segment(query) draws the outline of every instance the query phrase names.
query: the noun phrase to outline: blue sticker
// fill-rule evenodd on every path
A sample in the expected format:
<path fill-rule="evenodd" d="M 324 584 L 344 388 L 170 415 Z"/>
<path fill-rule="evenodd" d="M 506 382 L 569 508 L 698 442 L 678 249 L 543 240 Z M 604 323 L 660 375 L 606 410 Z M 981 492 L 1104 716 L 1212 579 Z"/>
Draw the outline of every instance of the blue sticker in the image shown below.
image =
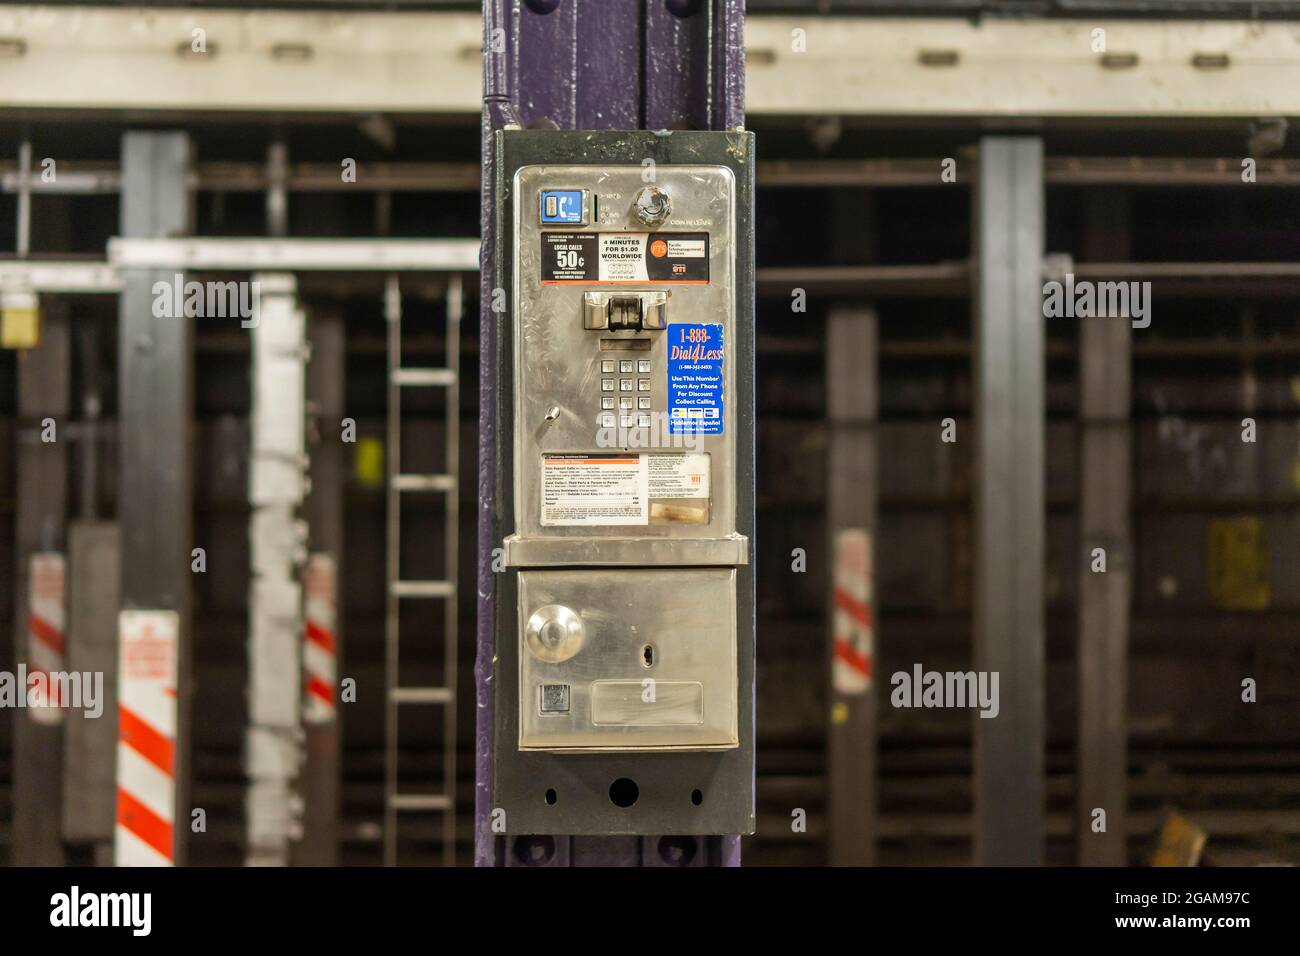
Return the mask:
<path fill-rule="evenodd" d="M 724 386 L 723 368 L 724 348 L 722 323 L 704 324 L 669 324 L 668 331 L 667 395 L 670 434 L 722 434 Z"/>
<path fill-rule="evenodd" d="M 583 190 L 542 190 L 540 196 L 540 223 L 545 224 L 585 224 Z"/>

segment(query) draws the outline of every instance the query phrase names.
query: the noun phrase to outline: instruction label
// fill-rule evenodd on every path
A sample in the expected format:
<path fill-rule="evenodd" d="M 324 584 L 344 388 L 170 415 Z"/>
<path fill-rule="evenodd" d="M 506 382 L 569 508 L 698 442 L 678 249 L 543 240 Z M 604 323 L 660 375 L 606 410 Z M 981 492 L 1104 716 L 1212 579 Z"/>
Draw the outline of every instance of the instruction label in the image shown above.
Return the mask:
<path fill-rule="evenodd" d="M 648 478 L 646 462 L 640 455 L 577 455 L 542 455 L 541 506 L 540 523 L 544 526 L 576 526 L 643 525 L 648 524 Z"/>
<path fill-rule="evenodd" d="M 647 525 L 650 521 L 650 502 L 660 499 L 694 499 L 707 501 L 710 497 L 710 456 L 706 453 L 668 454 L 547 454 L 542 456 L 541 505 L 540 523 L 544 526 L 616 526 Z"/>
<path fill-rule="evenodd" d="M 660 454 L 648 455 L 648 477 L 649 495 L 651 499 L 708 499 L 710 495 L 709 479 L 710 475 L 709 455 L 704 453 L 686 454 Z"/>
<path fill-rule="evenodd" d="M 541 237 L 541 282 L 545 285 L 570 283 L 607 284 L 646 282 L 677 284 L 706 284 L 709 280 L 709 233 L 587 232 L 542 232 Z"/>
<path fill-rule="evenodd" d="M 723 370 L 724 350 L 722 323 L 703 324 L 670 324 L 668 331 L 667 393 L 670 434 L 722 434 L 724 386 Z"/>

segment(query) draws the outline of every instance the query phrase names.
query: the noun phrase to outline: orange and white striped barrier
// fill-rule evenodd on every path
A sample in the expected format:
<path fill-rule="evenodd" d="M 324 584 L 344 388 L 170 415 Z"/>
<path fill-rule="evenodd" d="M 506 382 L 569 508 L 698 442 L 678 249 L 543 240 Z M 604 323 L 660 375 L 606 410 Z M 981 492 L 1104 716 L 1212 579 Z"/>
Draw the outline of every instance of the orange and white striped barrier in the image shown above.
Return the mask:
<path fill-rule="evenodd" d="M 63 709 L 69 702 L 61 699 L 60 682 L 50 677 L 65 672 L 65 558 L 60 552 L 43 552 L 33 554 L 30 561 L 27 660 L 29 688 L 28 697 L 28 711 L 33 721 L 47 725 L 57 725 L 63 722 Z M 31 677 L 39 674 L 43 679 L 32 682 Z"/>
<path fill-rule="evenodd" d="M 873 675 L 874 631 L 872 605 L 870 536 L 864 529 L 847 529 L 838 533 L 835 540 L 832 687 L 835 692 L 847 695 L 863 694 L 870 689 Z"/>
<path fill-rule="evenodd" d="M 315 724 L 326 723 L 335 719 L 337 703 L 337 641 L 336 637 L 337 597 L 336 562 L 329 553 L 312 553 L 304 573 L 305 619 L 303 654 L 304 692 L 303 717 L 305 722 Z"/>
<path fill-rule="evenodd" d="M 172 866 L 175 860 L 174 839 L 179 619 L 177 612 L 162 610 L 123 610 L 119 617 L 118 736 L 117 757 L 117 809 L 115 833 L 115 864 L 119 866 Z"/>

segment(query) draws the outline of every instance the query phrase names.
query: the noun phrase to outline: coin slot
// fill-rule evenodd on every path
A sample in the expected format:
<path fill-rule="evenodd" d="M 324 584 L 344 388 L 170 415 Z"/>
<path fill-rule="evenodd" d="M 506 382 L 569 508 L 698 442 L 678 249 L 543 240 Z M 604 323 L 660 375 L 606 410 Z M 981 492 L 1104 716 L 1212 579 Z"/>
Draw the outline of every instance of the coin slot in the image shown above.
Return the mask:
<path fill-rule="evenodd" d="M 641 655 L 642 665 L 647 668 L 653 667 L 655 663 L 655 650 L 652 644 L 645 644 L 641 650 Z"/>
<path fill-rule="evenodd" d="M 558 797 L 556 790 L 552 788 L 545 791 L 545 802 L 550 806 L 554 806 L 557 802 Z"/>

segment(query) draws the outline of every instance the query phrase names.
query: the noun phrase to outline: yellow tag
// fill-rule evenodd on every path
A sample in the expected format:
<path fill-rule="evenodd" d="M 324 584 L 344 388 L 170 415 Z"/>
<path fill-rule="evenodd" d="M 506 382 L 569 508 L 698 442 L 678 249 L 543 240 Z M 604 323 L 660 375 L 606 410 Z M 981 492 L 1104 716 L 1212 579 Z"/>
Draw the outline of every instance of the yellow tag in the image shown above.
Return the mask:
<path fill-rule="evenodd" d="M 376 438 L 360 438 L 357 443 L 354 464 L 354 472 L 358 483 L 364 487 L 374 489 L 383 487 L 385 478 L 384 445 L 382 441 Z"/>
<path fill-rule="evenodd" d="M 7 349 L 32 349 L 40 344 L 40 330 L 39 309 L 34 306 L 12 306 L 6 305 L 0 313 L 0 347 Z"/>
<path fill-rule="evenodd" d="M 1157 847 L 1151 857 L 1151 865 L 1161 867 L 1181 867 L 1197 866 L 1206 841 L 1206 832 L 1180 814 L 1172 812 L 1166 819 L 1160 831 Z"/>
<path fill-rule="evenodd" d="M 847 705 L 841 701 L 836 701 L 832 706 L 830 716 L 832 723 L 837 725 L 845 723 L 849 717 Z"/>
<path fill-rule="evenodd" d="M 1268 608 L 1270 601 L 1269 558 L 1262 520 L 1255 516 L 1210 520 L 1207 530 L 1207 564 L 1209 593 L 1212 601 L 1218 607 L 1235 610 L 1258 610 Z"/>

